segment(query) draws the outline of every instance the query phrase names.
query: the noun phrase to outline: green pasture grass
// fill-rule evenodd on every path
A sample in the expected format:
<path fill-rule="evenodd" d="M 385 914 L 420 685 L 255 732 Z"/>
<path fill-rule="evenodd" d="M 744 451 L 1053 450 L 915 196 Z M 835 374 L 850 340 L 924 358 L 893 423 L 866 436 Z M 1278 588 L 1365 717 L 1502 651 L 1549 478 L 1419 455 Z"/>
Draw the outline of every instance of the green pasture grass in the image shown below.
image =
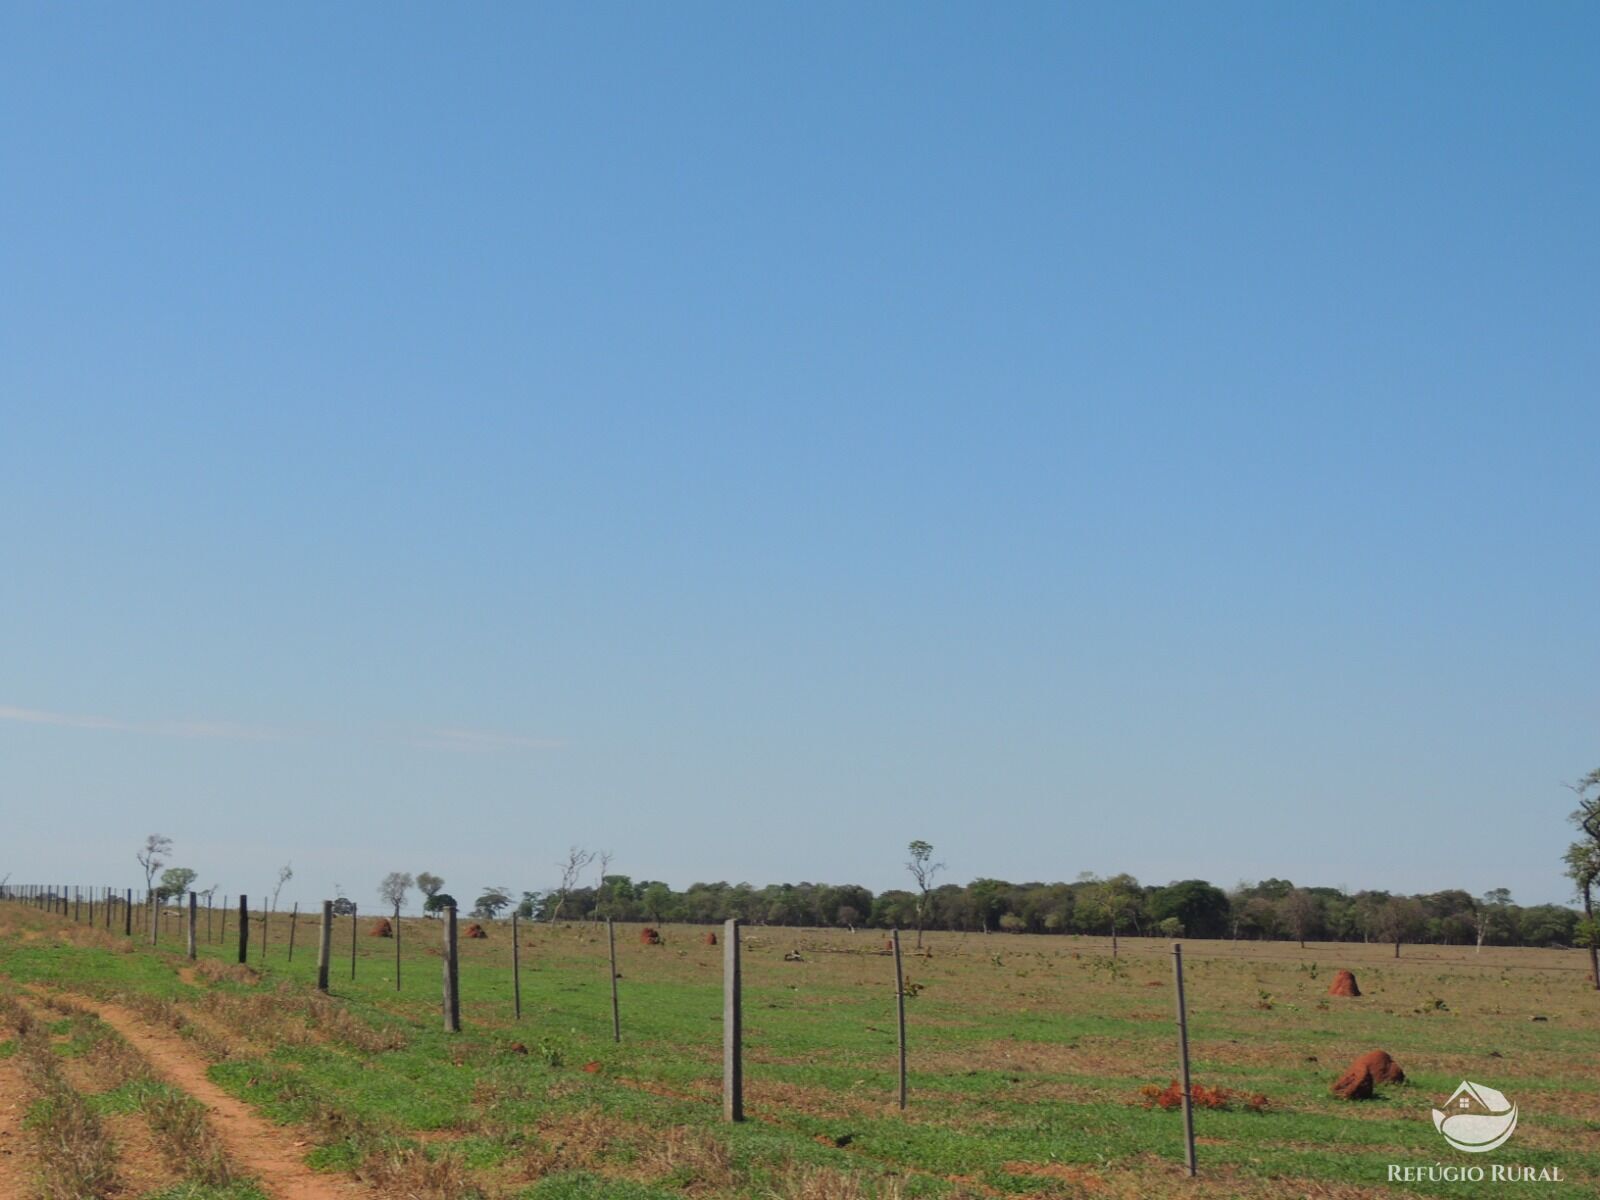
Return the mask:
<path fill-rule="evenodd" d="M 744 947 L 747 1107 L 751 1120 L 738 1128 L 719 1125 L 722 947 L 702 945 L 703 927 L 664 927 L 665 945 L 640 946 L 635 927 L 617 927 L 623 1043 L 612 1043 L 604 926 L 522 926 L 522 1021 L 512 1016 L 509 922 L 486 922 L 488 940 L 461 940 L 462 1034 L 445 1033 L 439 1015 L 442 921 L 403 921 L 401 988 L 394 988 L 393 942 L 367 936 L 372 916 L 356 923 L 356 979 L 350 980 L 350 919 L 337 921 L 331 991 L 361 1023 L 400 1034 L 398 1048 L 366 1052 L 333 1036 L 310 1044 L 277 1043 L 214 1065 L 212 1078 L 277 1122 L 307 1122 L 320 1105 L 337 1107 L 370 1133 L 454 1155 L 484 1179 L 500 1181 L 539 1122 L 592 1110 L 648 1130 L 687 1124 L 724 1140 L 748 1179 L 777 1181 L 796 1162 L 877 1178 L 901 1174 L 906 1196 L 960 1195 L 966 1179 L 1003 1194 L 1041 1194 L 1041 1177 L 1018 1168 L 1060 1162 L 1137 1182 L 1142 1195 L 1180 1194 L 1181 1116 L 1141 1104 L 1140 1087 L 1165 1084 L 1178 1073 L 1168 944 L 1125 938 L 1114 961 L 1103 938 L 929 934 L 930 957 L 907 957 L 912 1109 L 896 1111 L 893 973 L 879 933 L 748 928 Z M 1561 1168 L 1581 1191 L 1600 1177 L 1600 1006 L 1576 952 L 1408 946 L 1398 961 L 1387 946 L 1191 942 L 1184 946 L 1192 1063 L 1197 1082 L 1267 1096 L 1266 1110 L 1198 1111 L 1201 1168 L 1259 1181 L 1305 1180 L 1392 1195 L 1475 1195 L 1473 1184 L 1386 1184 L 1387 1163 L 1470 1162 L 1439 1139 L 1428 1114 L 1465 1077 L 1499 1088 L 1522 1106 L 1518 1133 L 1493 1161 Z M 208 988 L 242 993 L 314 985 L 316 921 L 300 917 L 293 963 L 287 957 L 288 917 L 272 916 L 264 964 L 254 935 L 248 978 L 205 978 L 188 969 L 174 920 L 159 950 L 112 935 L 83 943 L 60 918 L 2 906 L 0 976 L 114 999 L 138 993 L 186 1003 Z M 681 1196 L 684 1181 L 625 1179 L 630 1149 L 601 1147 L 595 1167 L 557 1171 L 525 1187 L 530 1198 Z M 1390 1051 L 1409 1077 L 1362 1106 L 1335 1100 L 1328 1085 L 1352 1058 L 1375 1047 Z M 356 1167 L 364 1145 L 356 1136 L 319 1145 L 310 1161 L 328 1171 Z M 1365 995 L 1352 1001 L 1325 995 L 1335 969 L 1355 969 Z M 223 965 L 235 959 L 232 928 L 227 945 L 201 943 L 201 957 Z"/>

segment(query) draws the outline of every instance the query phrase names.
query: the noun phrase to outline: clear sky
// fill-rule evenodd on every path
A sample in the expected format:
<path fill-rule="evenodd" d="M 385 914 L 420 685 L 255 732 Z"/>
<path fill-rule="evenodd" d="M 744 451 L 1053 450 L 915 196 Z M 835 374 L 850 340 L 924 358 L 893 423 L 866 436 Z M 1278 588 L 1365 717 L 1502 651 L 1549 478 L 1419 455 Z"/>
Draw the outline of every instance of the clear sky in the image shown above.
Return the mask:
<path fill-rule="evenodd" d="M 1594 5 L 185 5 L 5 5 L 0 15 L 0 876 L 128 884 L 145 833 L 173 835 L 179 861 L 232 892 L 264 890 L 286 859 L 298 872 L 285 900 L 345 891 L 368 903 L 383 871 L 433 869 L 453 892 L 546 886 L 569 843 L 606 847 L 634 878 L 904 882 L 904 843 L 926 837 L 958 878 L 1069 879 L 1084 871 L 1413 889 L 1510 887 L 1519 902 L 1567 900 L 1557 858 L 1572 837 L 1563 783 L 1600 764 L 1600 142 Z"/>

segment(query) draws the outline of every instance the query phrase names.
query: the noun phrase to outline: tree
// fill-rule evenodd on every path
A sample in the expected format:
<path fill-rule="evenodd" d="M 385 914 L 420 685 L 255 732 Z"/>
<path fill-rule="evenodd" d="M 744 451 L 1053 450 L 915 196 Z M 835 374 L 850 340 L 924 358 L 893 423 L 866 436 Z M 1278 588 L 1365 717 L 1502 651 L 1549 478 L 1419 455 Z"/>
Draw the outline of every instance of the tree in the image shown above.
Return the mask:
<path fill-rule="evenodd" d="M 145 871 L 147 883 L 146 892 L 154 891 L 154 879 L 165 865 L 164 856 L 170 853 L 172 848 L 172 838 L 155 833 L 148 835 L 143 847 L 136 854 L 136 859 Z"/>
<path fill-rule="evenodd" d="M 910 858 L 906 865 L 920 891 L 916 911 L 916 947 L 921 948 L 923 941 L 923 932 L 928 909 L 928 901 L 934 879 L 946 864 L 932 862 L 933 845 L 919 838 L 909 843 L 908 850 Z"/>
<path fill-rule="evenodd" d="M 270 911 L 275 912 L 280 894 L 283 887 L 293 876 L 292 864 L 287 863 L 279 868 L 276 884 L 272 893 L 270 905 Z"/>
<path fill-rule="evenodd" d="M 508 888 L 491 886 L 485 889 L 475 902 L 472 915 L 481 919 L 492 919 L 497 917 L 500 911 L 512 903 Z"/>
<path fill-rule="evenodd" d="M 1497 888 L 1488 890 L 1478 901 L 1472 918 L 1476 940 L 1476 953 L 1481 953 L 1482 946 L 1487 937 L 1504 926 L 1512 898 L 1509 889 Z"/>
<path fill-rule="evenodd" d="M 1304 888 L 1296 888 L 1278 901 L 1278 910 L 1283 924 L 1294 933 L 1298 940 L 1300 948 L 1304 949 L 1306 939 L 1316 928 L 1320 918 L 1320 906 L 1314 896 Z"/>
<path fill-rule="evenodd" d="M 643 889 L 641 900 L 646 913 L 658 924 L 662 922 L 673 903 L 674 898 L 670 887 L 662 882 L 652 882 Z"/>
<path fill-rule="evenodd" d="M 1412 898 L 1393 897 L 1389 899 L 1376 909 L 1374 931 L 1383 941 L 1392 942 L 1394 946 L 1394 957 L 1399 958 L 1402 941 L 1414 940 L 1425 929 L 1425 913 L 1420 903 Z"/>
<path fill-rule="evenodd" d="M 1578 942 L 1589 951 L 1591 980 L 1596 989 L 1600 991 L 1600 922 L 1596 921 L 1592 895 L 1594 887 L 1600 879 L 1600 845 L 1586 840 L 1572 843 L 1564 857 L 1567 875 L 1573 882 L 1583 904 L 1585 917 L 1578 930 Z"/>
<path fill-rule="evenodd" d="M 354 916 L 357 910 L 356 903 L 347 897 L 339 896 L 332 903 L 332 913 L 336 916 Z"/>
<path fill-rule="evenodd" d="M 560 882 L 557 889 L 557 901 L 548 918 L 553 922 L 558 920 L 569 896 L 576 886 L 584 868 L 595 859 L 595 853 L 573 844 L 569 849 L 567 857 L 563 862 L 556 864 L 561 873 Z"/>
<path fill-rule="evenodd" d="M 455 898 L 447 893 L 440 891 L 435 891 L 428 895 L 423 905 L 424 915 L 432 916 L 451 908 L 458 908 Z"/>
<path fill-rule="evenodd" d="M 1230 904 L 1228 897 L 1222 890 L 1203 880 L 1192 879 L 1173 883 L 1153 891 L 1147 903 L 1148 916 L 1158 923 L 1174 916 L 1181 924 L 1187 936 L 1198 938 L 1222 937 L 1229 928 Z"/>
<path fill-rule="evenodd" d="M 390 872 L 381 881 L 378 890 L 380 900 L 398 914 L 403 907 L 409 890 L 415 881 L 410 873 L 402 872 Z"/>
<path fill-rule="evenodd" d="M 197 877 L 197 872 L 189 868 L 173 867 L 164 871 L 156 890 L 158 898 L 164 901 L 176 897 L 180 897 L 189 890 Z"/>
<path fill-rule="evenodd" d="M 418 873 L 415 877 L 415 884 L 424 896 L 423 910 L 425 915 L 431 915 L 440 910 L 442 906 L 435 906 L 430 903 L 440 894 L 445 882 L 442 878 L 434 874 L 424 871 Z"/>
<path fill-rule="evenodd" d="M 601 915 L 609 915 L 609 906 L 606 913 L 601 913 L 601 906 L 607 895 L 606 882 L 613 855 L 610 850 L 603 850 L 594 855 L 599 865 L 596 892 L 595 916 L 598 920 Z"/>

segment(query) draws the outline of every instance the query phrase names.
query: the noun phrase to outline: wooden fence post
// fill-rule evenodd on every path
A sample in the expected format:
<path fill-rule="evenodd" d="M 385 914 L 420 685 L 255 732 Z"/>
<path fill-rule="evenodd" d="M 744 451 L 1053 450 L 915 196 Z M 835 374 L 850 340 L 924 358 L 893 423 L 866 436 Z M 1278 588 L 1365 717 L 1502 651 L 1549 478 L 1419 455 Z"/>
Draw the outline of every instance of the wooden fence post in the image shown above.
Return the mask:
<path fill-rule="evenodd" d="M 514 1019 L 520 1021 L 521 1013 L 520 982 L 520 965 L 518 915 L 514 908 L 511 916 L 512 960 Z"/>
<path fill-rule="evenodd" d="M 159 915 L 159 893 L 154 889 L 150 889 L 148 910 L 149 918 L 149 941 L 152 946 L 158 945 L 160 928 Z"/>
<path fill-rule="evenodd" d="M 262 919 L 261 944 L 258 957 L 258 961 L 263 968 L 265 967 L 267 948 L 269 936 L 269 926 L 271 911 L 270 907 L 263 910 Z"/>
<path fill-rule="evenodd" d="M 187 957 L 194 961 L 197 957 L 197 920 L 198 916 L 197 903 L 197 894 L 191 890 L 188 894 Z"/>
<path fill-rule="evenodd" d="M 358 906 L 352 901 L 351 912 L 350 978 L 353 982 L 356 977 L 356 963 L 358 932 Z"/>
<path fill-rule="evenodd" d="M 218 936 L 219 941 L 219 945 L 226 943 L 226 923 L 230 907 L 228 894 L 224 894 L 224 903 L 221 909 L 220 924 L 220 928 Z"/>
<path fill-rule="evenodd" d="M 610 981 L 613 1034 L 614 1042 L 620 1043 L 620 1020 L 617 975 L 616 949 L 613 920 L 608 917 L 606 921 L 609 947 Z"/>
<path fill-rule="evenodd" d="M 92 884 L 89 889 L 87 915 L 87 922 L 92 928 L 95 924 L 95 890 Z"/>
<path fill-rule="evenodd" d="M 445 909 L 443 975 L 443 1015 L 444 1027 L 447 1032 L 459 1032 L 461 1028 L 459 1002 L 457 953 L 458 949 L 457 920 L 457 909 L 452 905 Z"/>
<path fill-rule="evenodd" d="M 892 948 L 893 952 L 897 1014 L 898 1079 L 898 1103 L 901 1110 L 908 1109 L 908 1089 L 905 999 L 900 933 L 896 927 L 892 933 Z"/>
<path fill-rule="evenodd" d="M 246 894 L 241 894 L 239 898 L 239 920 L 238 963 L 247 964 L 249 933 L 249 919 L 248 902 Z"/>
<path fill-rule="evenodd" d="M 742 1122 L 744 1118 L 742 1090 L 742 1021 L 740 943 L 740 920 L 732 917 L 724 923 L 724 1011 L 723 1015 L 724 1053 L 723 1114 L 725 1122 Z"/>
<path fill-rule="evenodd" d="M 127 888 L 125 895 L 124 922 L 124 936 L 132 938 L 132 916 L 133 912 L 132 901 L 132 888 Z"/>
<path fill-rule="evenodd" d="M 325 900 L 323 904 L 320 928 L 317 973 L 317 989 L 326 994 L 329 989 L 329 977 L 331 950 L 331 940 L 333 916 L 332 912 L 333 902 Z"/>
<path fill-rule="evenodd" d="M 395 907 L 394 928 L 393 928 L 395 947 L 395 990 L 400 992 L 401 984 L 401 938 L 400 905 L 397 901 Z"/>
<path fill-rule="evenodd" d="M 1177 1022 L 1178 1028 L 1184 1129 L 1186 1148 L 1185 1168 L 1187 1176 L 1194 1177 L 1197 1173 L 1187 1029 L 1181 943 L 1174 942 L 1172 949 L 1174 966 Z"/>
<path fill-rule="evenodd" d="M 288 947 L 288 962 L 292 963 L 295 946 L 298 917 L 298 902 L 295 901 L 292 908 Z"/>

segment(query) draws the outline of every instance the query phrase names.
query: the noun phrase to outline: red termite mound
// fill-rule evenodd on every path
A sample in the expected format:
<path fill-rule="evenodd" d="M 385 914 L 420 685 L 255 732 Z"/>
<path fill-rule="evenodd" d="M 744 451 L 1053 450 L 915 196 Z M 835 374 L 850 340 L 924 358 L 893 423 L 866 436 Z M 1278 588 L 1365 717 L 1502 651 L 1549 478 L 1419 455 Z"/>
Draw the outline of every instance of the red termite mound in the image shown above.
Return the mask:
<path fill-rule="evenodd" d="M 707 931 L 704 936 L 703 941 L 705 945 L 713 946 L 718 944 L 717 934 L 713 931 Z"/>
<path fill-rule="evenodd" d="M 391 938 L 393 934 L 393 928 L 389 919 L 381 918 L 369 929 L 369 937 Z"/>
<path fill-rule="evenodd" d="M 1405 1081 L 1404 1072 L 1388 1053 L 1382 1050 L 1374 1050 L 1357 1058 L 1332 1086 L 1333 1093 L 1341 1098 L 1349 1100 L 1363 1100 L 1372 1098 L 1375 1086 L 1381 1083 L 1400 1083 Z"/>
<path fill-rule="evenodd" d="M 645 927 L 640 931 L 639 938 L 641 944 L 646 945 L 656 945 L 661 943 L 661 937 L 658 931 L 652 927 Z"/>
<path fill-rule="evenodd" d="M 1344 997 L 1358 997 L 1362 994 L 1353 973 L 1347 969 L 1339 969 L 1329 989 L 1329 995 Z"/>
<path fill-rule="evenodd" d="M 480 924 L 472 923 L 465 931 L 464 936 L 469 939 L 486 939 L 488 935 Z"/>

